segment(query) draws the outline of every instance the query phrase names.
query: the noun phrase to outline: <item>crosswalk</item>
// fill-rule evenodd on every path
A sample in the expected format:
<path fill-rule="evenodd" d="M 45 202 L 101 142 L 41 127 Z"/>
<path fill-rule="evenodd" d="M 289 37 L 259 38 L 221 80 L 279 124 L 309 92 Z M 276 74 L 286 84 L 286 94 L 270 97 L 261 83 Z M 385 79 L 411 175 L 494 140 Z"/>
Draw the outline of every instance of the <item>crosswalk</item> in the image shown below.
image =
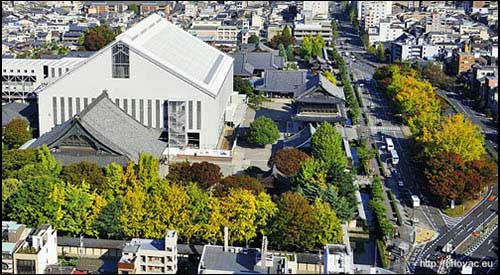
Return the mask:
<path fill-rule="evenodd" d="M 450 217 L 441 213 L 441 215 L 446 226 L 449 229 L 453 227 L 457 224 L 463 220 L 463 218 L 461 217 Z"/>
<path fill-rule="evenodd" d="M 400 131 L 401 129 L 400 127 L 396 126 L 370 126 L 371 130 L 376 131 Z"/>

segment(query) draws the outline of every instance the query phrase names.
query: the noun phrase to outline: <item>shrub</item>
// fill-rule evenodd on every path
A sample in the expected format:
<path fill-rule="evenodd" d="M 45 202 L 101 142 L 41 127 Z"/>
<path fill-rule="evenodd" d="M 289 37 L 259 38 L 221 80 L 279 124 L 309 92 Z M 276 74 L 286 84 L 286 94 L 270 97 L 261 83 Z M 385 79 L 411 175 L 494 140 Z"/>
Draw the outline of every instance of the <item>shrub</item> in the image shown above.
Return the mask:
<path fill-rule="evenodd" d="M 21 118 L 15 118 L 7 124 L 4 131 L 3 136 L 3 141 L 11 148 L 17 148 L 25 143 L 31 139 L 31 134 L 28 129 L 29 125 L 25 119 Z"/>

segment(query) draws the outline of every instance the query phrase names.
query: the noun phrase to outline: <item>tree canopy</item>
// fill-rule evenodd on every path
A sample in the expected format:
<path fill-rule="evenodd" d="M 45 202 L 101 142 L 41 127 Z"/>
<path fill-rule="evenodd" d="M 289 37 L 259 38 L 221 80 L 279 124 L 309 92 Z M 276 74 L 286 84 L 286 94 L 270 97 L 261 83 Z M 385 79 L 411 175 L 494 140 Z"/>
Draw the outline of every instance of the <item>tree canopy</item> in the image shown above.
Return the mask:
<path fill-rule="evenodd" d="M 247 136 L 247 141 L 252 144 L 263 146 L 267 144 L 272 144 L 278 140 L 280 136 L 279 131 L 277 126 L 271 118 L 260 116 L 256 119 L 250 123 L 250 127 Z"/>
<path fill-rule="evenodd" d="M 101 25 L 99 26 L 95 26 L 86 30 L 85 33 L 83 45 L 87 51 L 97 51 L 104 47 L 115 39 L 117 33 L 110 28 L 109 26 L 105 25 Z"/>
<path fill-rule="evenodd" d="M 3 142 L 11 148 L 17 148 L 22 145 L 28 141 L 32 138 L 31 132 L 29 130 L 29 126 L 28 122 L 24 119 L 19 117 L 11 120 L 5 127 L 3 134 Z"/>
<path fill-rule="evenodd" d="M 284 148 L 279 150 L 272 156 L 271 161 L 271 165 L 275 165 L 281 172 L 288 176 L 292 176 L 299 170 L 302 165 L 306 160 L 310 159 L 310 156 L 296 148 Z"/>
<path fill-rule="evenodd" d="M 342 137 L 337 131 L 331 124 L 327 122 L 323 122 L 313 135 L 311 139 L 311 149 L 313 157 L 326 163 L 331 163 L 335 162 L 343 165 L 347 165 L 347 159 L 343 149 L 342 141 Z"/>

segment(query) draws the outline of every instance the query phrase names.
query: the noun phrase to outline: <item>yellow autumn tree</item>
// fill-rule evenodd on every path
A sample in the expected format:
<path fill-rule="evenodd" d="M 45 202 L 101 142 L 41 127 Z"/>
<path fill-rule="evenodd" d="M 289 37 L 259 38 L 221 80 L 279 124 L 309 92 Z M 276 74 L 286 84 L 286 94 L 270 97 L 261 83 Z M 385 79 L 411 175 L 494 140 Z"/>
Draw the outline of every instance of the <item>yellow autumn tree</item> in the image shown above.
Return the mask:
<path fill-rule="evenodd" d="M 255 224 L 257 213 L 256 199 L 252 192 L 248 190 L 237 188 L 230 190 L 229 194 L 224 199 L 222 203 L 222 211 L 227 223 L 229 231 L 229 239 L 231 243 L 238 242 L 244 242 L 248 245 L 248 241 L 256 236 L 256 228 Z"/>
<path fill-rule="evenodd" d="M 436 127 L 426 138 L 428 142 L 426 148 L 428 155 L 433 156 L 442 152 L 459 154 L 464 161 L 469 161 L 481 159 L 485 154 L 484 141 L 484 137 L 481 132 L 480 127 L 474 124 L 468 119 L 464 118 L 463 114 L 456 114 L 443 120 L 439 127 Z"/>

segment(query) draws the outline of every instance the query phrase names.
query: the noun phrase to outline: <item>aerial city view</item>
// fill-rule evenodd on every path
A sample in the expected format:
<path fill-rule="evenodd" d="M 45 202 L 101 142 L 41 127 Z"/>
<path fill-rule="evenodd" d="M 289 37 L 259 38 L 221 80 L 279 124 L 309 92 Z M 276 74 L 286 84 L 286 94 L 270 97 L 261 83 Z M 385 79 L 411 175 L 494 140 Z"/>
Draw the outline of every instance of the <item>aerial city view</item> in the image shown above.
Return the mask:
<path fill-rule="evenodd" d="M 498 274 L 498 13 L 497 1 L 2 1 L 2 273 L 9 274 Z"/>

